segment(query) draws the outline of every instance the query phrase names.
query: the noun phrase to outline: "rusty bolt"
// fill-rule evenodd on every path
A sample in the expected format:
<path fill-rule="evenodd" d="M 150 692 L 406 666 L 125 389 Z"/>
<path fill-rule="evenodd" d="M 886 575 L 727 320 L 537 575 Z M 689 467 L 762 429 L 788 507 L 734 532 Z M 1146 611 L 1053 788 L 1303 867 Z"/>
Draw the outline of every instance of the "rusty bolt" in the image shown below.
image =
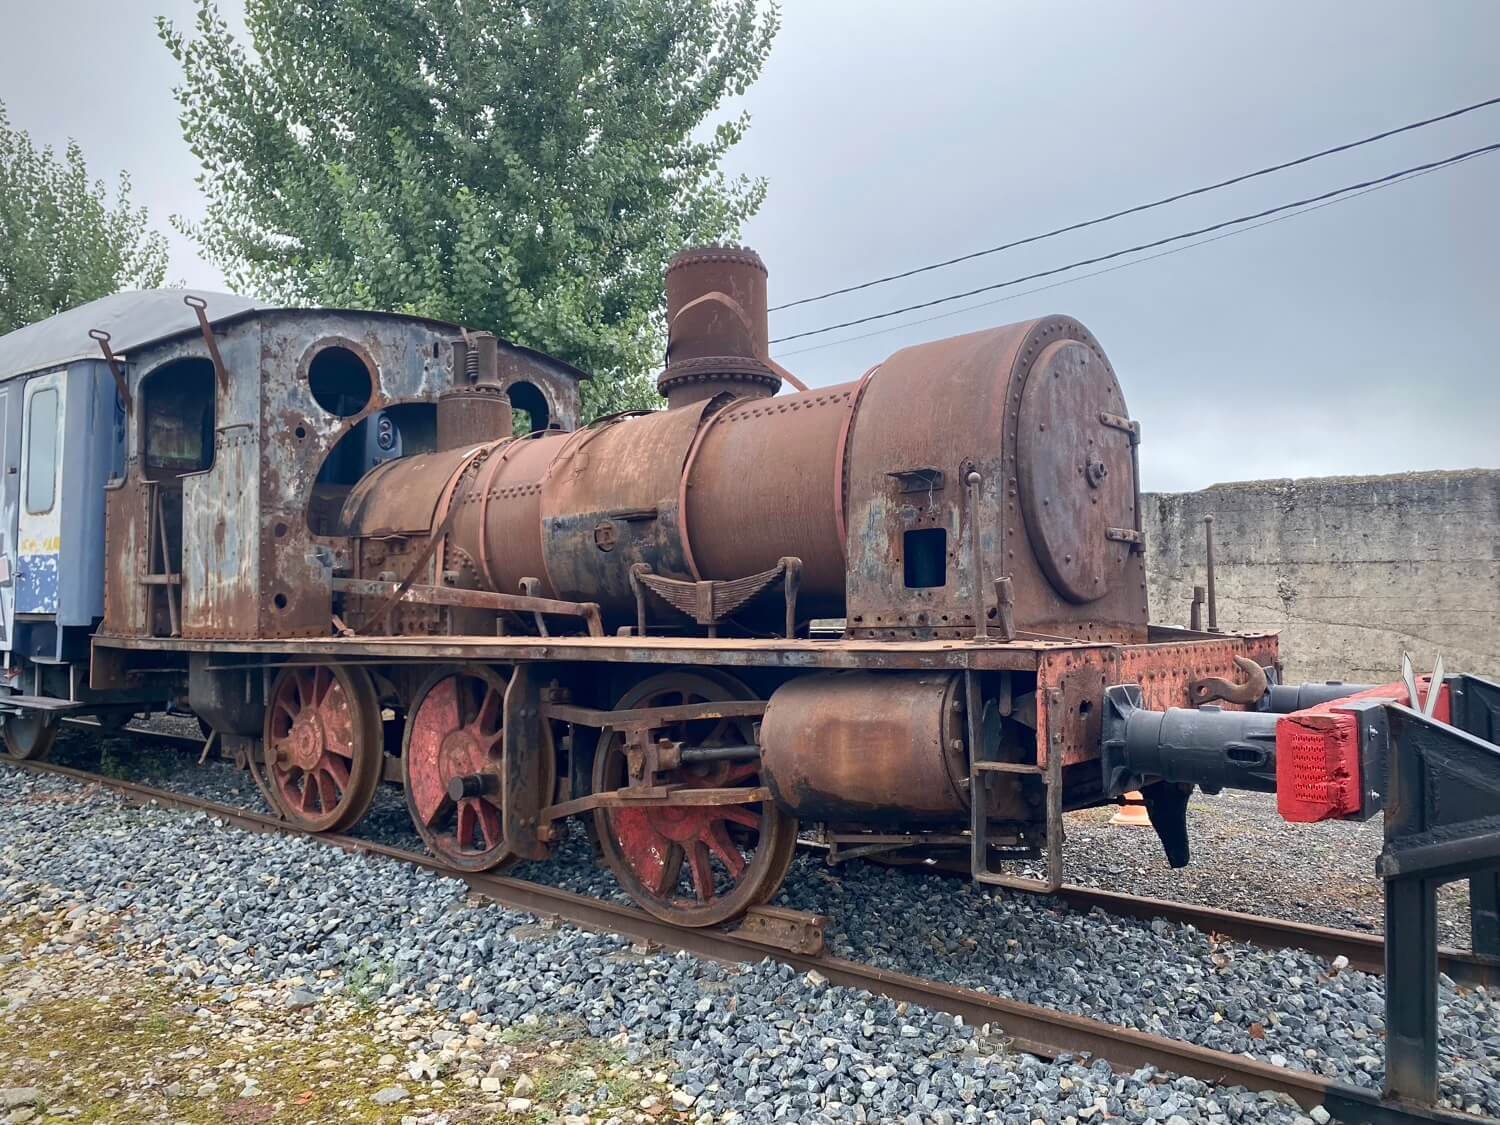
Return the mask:
<path fill-rule="evenodd" d="M 613 550 L 617 543 L 617 532 L 614 522 L 606 520 L 595 526 L 594 533 L 594 540 L 599 550 L 607 552 Z"/>

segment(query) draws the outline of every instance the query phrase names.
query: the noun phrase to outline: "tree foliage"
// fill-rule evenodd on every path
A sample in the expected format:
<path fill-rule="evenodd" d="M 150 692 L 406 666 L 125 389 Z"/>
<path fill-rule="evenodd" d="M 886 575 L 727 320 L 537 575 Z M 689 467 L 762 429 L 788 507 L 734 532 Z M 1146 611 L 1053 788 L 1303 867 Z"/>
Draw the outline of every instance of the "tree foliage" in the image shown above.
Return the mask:
<path fill-rule="evenodd" d="M 4 105 L 0 102 L 0 334 L 121 289 L 161 286 L 167 266 L 167 244 L 161 233 L 149 230 L 146 209 L 131 207 L 129 177 L 121 172 L 112 203 L 103 180 L 91 181 L 79 145 L 71 142 L 60 159 L 50 148 L 37 149 L 24 131 L 11 129 Z"/>
<path fill-rule="evenodd" d="M 778 25 L 777 9 L 758 10 L 756 0 L 361 0 L 359 4 L 303 0 L 247 0 L 248 51 L 229 31 L 213 0 L 200 0 L 192 35 L 160 22 L 160 35 L 183 68 L 181 125 L 201 165 L 208 214 L 192 233 L 235 285 L 287 302 L 405 311 L 463 323 L 562 358 L 596 376 L 585 388 L 586 405 L 597 412 L 654 401 L 648 374 L 660 363 L 662 274 L 669 257 L 686 244 L 731 240 L 763 199 L 764 182 L 723 174 L 720 162 L 749 124 L 744 115 L 706 124 L 727 97 L 740 95 L 759 73 Z"/>

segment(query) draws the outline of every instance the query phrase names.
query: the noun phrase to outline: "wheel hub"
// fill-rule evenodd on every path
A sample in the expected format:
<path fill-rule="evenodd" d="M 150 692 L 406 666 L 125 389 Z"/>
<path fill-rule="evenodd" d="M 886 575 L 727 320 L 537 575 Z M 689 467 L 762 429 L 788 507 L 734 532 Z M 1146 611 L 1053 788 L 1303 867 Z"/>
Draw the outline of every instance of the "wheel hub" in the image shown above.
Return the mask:
<path fill-rule="evenodd" d="M 304 771 L 312 771 L 318 764 L 325 746 L 325 733 L 321 722 L 314 712 L 304 711 L 294 725 L 287 740 L 287 749 L 292 765 Z"/>
<path fill-rule="evenodd" d="M 673 843 L 684 844 L 694 840 L 705 839 L 713 829 L 715 824 L 726 820 L 725 806 L 681 806 L 659 805 L 639 809 L 642 818 L 653 834 Z M 690 775 L 684 770 L 677 770 L 660 778 L 663 784 L 695 788 L 716 787 L 722 783 L 726 770 L 718 769 L 713 776 Z"/>
<path fill-rule="evenodd" d="M 470 725 L 449 734 L 443 741 L 438 757 L 438 776 L 444 788 L 454 777 L 463 777 L 486 771 L 491 764 L 486 762 L 486 755 Z"/>
<path fill-rule="evenodd" d="M 683 843 L 696 838 L 707 829 L 714 818 L 712 808 L 681 808 L 662 806 L 647 811 L 647 820 L 656 832 L 667 839 L 677 843 Z"/>

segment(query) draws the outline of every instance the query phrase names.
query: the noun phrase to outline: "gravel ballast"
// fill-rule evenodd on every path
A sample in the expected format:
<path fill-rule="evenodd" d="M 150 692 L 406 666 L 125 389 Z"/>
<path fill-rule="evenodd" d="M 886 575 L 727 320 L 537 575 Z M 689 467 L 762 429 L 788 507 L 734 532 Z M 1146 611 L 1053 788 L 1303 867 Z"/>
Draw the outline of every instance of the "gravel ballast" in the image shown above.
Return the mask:
<path fill-rule="evenodd" d="M 1065 881 L 1075 884 L 1378 934 L 1383 928 L 1383 883 L 1376 871 L 1376 859 L 1383 845 L 1383 819 L 1378 815 L 1364 822 L 1288 823 L 1278 814 L 1273 794 L 1227 791 L 1214 795 L 1195 793 L 1187 808 L 1192 860 L 1185 868 L 1172 869 L 1152 828 L 1112 826 L 1113 807 L 1066 814 Z M 1439 893 L 1439 937 L 1442 942 L 1462 948 L 1470 946 L 1467 882 L 1445 885 Z"/>
<path fill-rule="evenodd" d="M 1378 1087 L 1383 1071 L 1384 982 L 1379 977 L 1334 967 L 1310 955 L 1293 951 L 1271 952 L 1232 942 L 1217 942 L 1192 927 L 1083 914 L 1034 896 L 983 892 L 962 881 L 856 863 L 835 875 L 812 856 L 800 856 L 778 903 L 831 916 L 829 947 L 840 956 L 971 987 L 1317 1073 L 1369 1088 Z M 1452 1106 L 1500 1117 L 1500 1001 L 1480 989 L 1457 989 L 1443 982 L 1440 1056 L 1445 1100 Z M 594 863 L 581 833 L 575 832 L 553 861 L 520 867 L 516 875 L 602 897 L 622 898 L 611 875 Z M 246 775 L 222 766 L 174 772 L 171 786 L 254 807 L 261 799 Z M 389 790 L 358 832 L 397 846 L 417 846 L 399 791 Z M 1112 829 L 1132 839 L 1152 837 L 1150 830 Z M 1130 862 L 1110 854 L 1109 866 Z"/>
<path fill-rule="evenodd" d="M 297 980 L 320 1002 L 360 981 L 378 980 L 396 1013 L 430 1004 L 498 1027 L 558 1020 L 595 1039 L 624 1038 L 632 1052 L 665 1054 L 675 1062 L 671 1105 L 691 1120 L 736 1121 L 1060 1122 L 1113 1116 L 1172 1123 L 1306 1120 L 1282 1099 L 1165 1077 L 1150 1069 L 1118 1075 L 1101 1063 L 1048 1062 L 1015 1052 L 948 1017 L 809 980 L 770 962 L 741 967 L 636 952 L 620 938 L 538 925 L 526 915 L 465 899 L 462 884 L 404 864 L 346 854 L 305 839 L 239 833 L 203 815 L 126 806 L 108 793 L 86 791 L 71 781 L 4 770 L 0 772 L 0 912 L 44 914 L 84 903 L 91 917 L 109 916 L 119 956 L 152 961 L 164 975 L 203 987 L 233 990 L 252 982 Z M 390 1083 L 372 1074 L 371 1095 Z"/>

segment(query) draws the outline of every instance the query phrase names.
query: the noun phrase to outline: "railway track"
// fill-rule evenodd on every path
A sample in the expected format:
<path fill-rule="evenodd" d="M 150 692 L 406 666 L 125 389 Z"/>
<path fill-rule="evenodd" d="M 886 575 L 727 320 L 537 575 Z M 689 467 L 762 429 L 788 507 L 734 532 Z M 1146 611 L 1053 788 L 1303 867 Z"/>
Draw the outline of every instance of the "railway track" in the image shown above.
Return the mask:
<path fill-rule="evenodd" d="M 506 907 L 722 962 L 741 963 L 769 957 L 837 984 L 947 1012 L 975 1026 L 989 1024 L 1007 1037 L 1016 1048 L 1050 1060 L 1064 1054 L 1097 1056 L 1121 1071 L 1150 1066 L 1209 1082 L 1284 1093 L 1306 1109 L 1321 1105 L 1340 1121 L 1382 1123 L 1435 1122 L 1472 1125 L 1483 1118 L 1430 1106 L 1383 1101 L 1375 1092 L 1313 1074 L 1123 1027 L 831 956 L 817 949 L 789 947 L 742 929 L 676 927 L 634 908 L 503 875 L 457 872 L 422 854 L 343 834 L 322 834 L 313 838 L 351 853 L 384 857 L 462 879 L 473 892 Z M 64 777 L 113 791 L 131 802 L 202 812 L 249 831 L 304 835 L 275 817 L 163 789 L 48 763 L 7 761 L 15 769 Z M 1232 925 L 1286 947 L 1306 930 L 1355 961 L 1348 949 L 1358 948 L 1368 961 L 1370 937 L 1317 927 L 1293 927 L 1272 919 L 1227 915 L 1230 923 L 1208 927 L 1225 934 Z M 1075 906 L 1086 902 L 1136 915 L 1160 916 L 1174 910 L 1200 917 L 1228 914 L 1179 904 L 1135 899 L 1072 887 L 1063 897 Z M 1493 970 L 1471 956 L 1451 949 L 1445 953 L 1444 970 L 1457 980 Z M 181 736 L 166 736 L 168 740 L 190 742 Z"/>
<path fill-rule="evenodd" d="M 1055 892 L 1043 892 L 1024 885 L 1006 886 L 1007 891 L 1053 897 L 1080 911 L 1099 910 L 1111 916 L 1147 920 L 1159 918 L 1263 948 L 1301 950 L 1329 960 L 1345 957 L 1351 967 L 1376 975 L 1385 975 L 1385 948 L 1382 936 L 1151 897 L 1127 894 L 1066 883 Z M 1456 982 L 1490 988 L 1500 987 L 1500 961 L 1450 946 L 1439 946 L 1439 969 Z M 967 869 L 940 863 L 914 869 L 964 880 L 970 877 Z M 915 865 L 891 864 L 898 869 Z"/>

